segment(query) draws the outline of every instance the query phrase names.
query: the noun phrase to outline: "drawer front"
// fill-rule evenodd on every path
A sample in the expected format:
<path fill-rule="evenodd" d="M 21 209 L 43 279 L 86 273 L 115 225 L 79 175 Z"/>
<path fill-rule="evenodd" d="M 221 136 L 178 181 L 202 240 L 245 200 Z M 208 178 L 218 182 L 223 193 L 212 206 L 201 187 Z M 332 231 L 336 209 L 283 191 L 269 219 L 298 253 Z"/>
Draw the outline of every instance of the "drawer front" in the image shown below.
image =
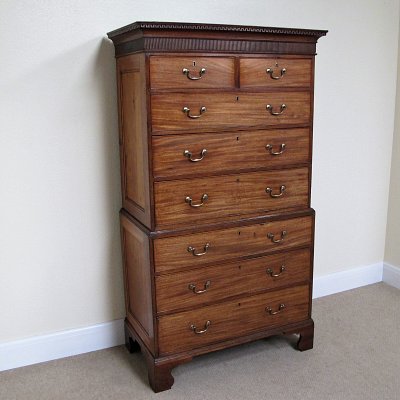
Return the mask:
<path fill-rule="evenodd" d="M 194 174 L 203 174 L 244 169 L 265 168 L 310 162 L 309 129 L 276 129 L 245 132 L 210 134 L 190 134 L 159 136 L 153 136 L 152 142 L 153 146 L 153 173 L 155 177 L 161 177 L 180 176 Z"/>
<path fill-rule="evenodd" d="M 156 226 L 163 226 L 183 223 L 198 224 L 206 223 L 229 216 L 269 212 L 275 210 L 290 209 L 296 207 L 306 208 L 308 204 L 309 178 L 309 171 L 307 167 L 274 171 L 266 171 L 191 179 L 156 182 L 154 185 Z"/>
<path fill-rule="evenodd" d="M 203 346 L 212 343 L 256 332 L 302 321 L 308 319 L 309 309 L 309 285 L 304 285 L 288 289 L 261 294 L 198 309 L 167 316 L 160 317 L 158 322 L 159 342 L 160 353 L 164 354 L 183 351 Z M 281 304 L 285 305 L 275 316 L 269 313 L 277 312 Z M 204 333 L 194 333 L 204 331 Z"/>
<path fill-rule="evenodd" d="M 312 63 L 311 59 L 287 59 L 283 58 L 279 59 L 273 58 L 240 58 L 240 84 L 242 88 L 263 87 L 273 88 L 276 87 L 310 87 L 312 82 Z"/>
<path fill-rule="evenodd" d="M 203 268 L 176 273 L 156 276 L 157 312 L 164 312 L 184 308 L 194 307 L 235 296 L 269 289 L 273 289 L 298 283 L 309 281 L 311 272 L 311 257 L 309 248 L 295 251 L 289 251 L 272 255 L 222 265 L 218 264 Z"/>
<path fill-rule="evenodd" d="M 243 257 L 260 255 L 268 252 L 287 249 L 299 246 L 309 245 L 312 241 L 313 217 L 309 216 L 283 220 L 273 221 L 257 224 L 191 234 L 172 237 L 154 239 L 154 260 L 156 273 L 160 273 L 175 270 L 183 270 L 198 266 L 209 265 L 221 261 Z"/>
<path fill-rule="evenodd" d="M 152 89 L 180 89 L 213 88 L 232 88 L 235 86 L 234 65 L 234 58 L 208 57 L 178 57 L 152 56 L 150 59 L 150 83 Z"/>
<path fill-rule="evenodd" d="M 158 94 L 152 95 L 152 132 L 160 134 L 171 131 L 183 132 L 213 129 L 245 128 L 252 127 L 277 126 L 284 124 L 310 124 L 310 117 L 311 105 L 309 92 L 271 92 L 269 93 L 184 93 Z"/>

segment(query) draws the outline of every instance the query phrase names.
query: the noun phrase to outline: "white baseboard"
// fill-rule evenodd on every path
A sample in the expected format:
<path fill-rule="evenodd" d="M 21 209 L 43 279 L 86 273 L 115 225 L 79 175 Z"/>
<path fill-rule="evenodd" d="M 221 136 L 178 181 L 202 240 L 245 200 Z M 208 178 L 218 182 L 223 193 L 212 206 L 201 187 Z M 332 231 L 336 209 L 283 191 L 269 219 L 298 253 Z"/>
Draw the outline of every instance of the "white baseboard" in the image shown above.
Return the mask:
<path fill-rule="evenodd" d="M 124 336 L 123 319 L 84 328 L 69 330 L 41 336 L 0 344 L 0 371 L 6 370 L 66 357 L 103 349 L 123 344 Z M 313 291 L 313 299 L 379 282 L 383 280 L 387 283 L 400 289 L 400 269 L 388 264 L 379 263 L 367 266 L 314 278 Z"/>
<path fill-rule="evenodd" d="M 397 267 L 387 263 L 383 263 L 383 282 L 384 282 L 399 289 L 400 289 L 400 267 Z"/>
<path fill-rule="evenodd" d="M 52 360 L 85 353 L 115 346 L 120 345 L 124 343 L 124 336 L 123 319 L 95 325 L 83 328 L 68 330 L 46 335 L 0 344 L 0 371 L 6 370 Z"/>
<path fill-rule="evenodd" d="M 313 288 L 313 298 L 317 298 L 337 293 L 382 281 L 383 271 L 383 262 L 353 269 L 318 277 L 314 277 Z"/>

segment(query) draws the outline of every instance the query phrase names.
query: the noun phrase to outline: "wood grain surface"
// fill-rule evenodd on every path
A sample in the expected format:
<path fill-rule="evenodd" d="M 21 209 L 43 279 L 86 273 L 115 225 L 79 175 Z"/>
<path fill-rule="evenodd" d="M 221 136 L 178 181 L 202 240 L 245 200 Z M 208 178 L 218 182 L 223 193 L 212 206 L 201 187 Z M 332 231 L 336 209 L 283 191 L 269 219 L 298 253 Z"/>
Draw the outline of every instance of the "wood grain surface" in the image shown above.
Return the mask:
<path fill-rule="evenodd" d="M 297 322 L 307 319 L 309 302 L 308 298 L 309 288 L 307 284 L 295 287 L 242 298 L 222 303 L 171 315 L 159 317 L 158 324 L 160 353 L 164 354 L 183 351 L 202 346 L 215 342 L 232 338 L 269 328 Z M 196 335 L 191 328 L 192 324 L 199 330 L 204 329 L 207 321 L 211 321 L 206 333 Z M 271 316 L 265 309 L 270 306 L 273 311 L 278 310 L 280 304 L 284 304 L 285 308 L 279 313 Z"/>
<path fill-rule="evenodd" d="M 158 182 L 154 184 L 156 227 L 171 226 L 182 224 L 205 224 L 230 215 L 242 216 L 251 213 L 257 213 L 264 214 L 270 211 L 298 207 L 306 208 L 309 204 L 308 191 L 309 171 L 307 167 L 274 171 L 266 171 L 220 176 Z M 192 198 L 194 205 L 201 204 L 203 195 L 209 196 L 200 207 L 193 207 L 184 200 L 188 197 Z M 272 189 L 271 194 L 266 192 L 267 188 Z M 285 186 L 285 190 L 281 192 L 281 186 Z M 280 197 L 270 197 L 279 195 L 283 193 Z"/>
<path fill-rule="evenodd" d="M 311 106 L 309 92 L 280 92 L 258 93 L 243 92 L 221 93 L 216 92 L 210 93 L 186 93 L 155 94 L 151 96 L 152 112 L 152 132 L 160 134 L 172 131 L 181 132 L 220 129 L 224 130 L 231 129 L 272 126 L 277 126 L 285 124 L 310 124 Z M 281 115 L 271 115 L 266 106 L 271 104 L 273 112 L 280 112 L 282 103 L 287 106 Z M 183 111 L 184 107 L 188 107 L 192 116 L 201 116 L 196 119 L 192 119 Z M 202 115 L 200 111 L 201 107 L 206 107 L 206 111 Z"/>
<path fill-rule="evenodd" d="M 259 87 L 269 88 L 292 87 L 310 87 L 312 80 L 312 59 L 269 58 L 240 58 L 240 86 L 245 89 Z M 267 73 L 267 68 L 272 70 L 272 76 L 280 79 L 273 79 L 269 73 Z M 282 69 L 285 69 L 285 73 L 282 75 Z"/>
<path fill-rule="evenodd" d="M 153 158 L 153 173 L 156 178 L 171 177 L 190 175 L 205 175 L 245 169 L 272 168 L 310 162 L 310 133 L 309 129 L 276 129 L 272 130 L 265 130 L 211 134 L 197 134 L 152 136 Z M 184 155 L 185 150 L 192 152 L 192 159 L 201 158 L 201 153 L 205 149 L 206 153 L 202 161 L 196 162 L 190 161 L 188 157 Z M 270 152 L 280 152 L 283 143 L 285 148 L 281 155 L 271 155 Z M 271 150 L 267 149 L 267 145 L 272 146 Z"/>
<path fill-rule="evenodd" d="M 311 216 L 265 222 L 260 224 L 237 227 L 173 237 L 159 238 L 154 240 L 154 254 L 155 272 L 160 273 L 175 270 L 186 270 L 192 267 L 212 264 L 224 260 L 231 260 L 245 257 L 265 254 L 272 251 L 285 250 L 298 246 L 310 245 L 312 238 L 312 223 L 313 219 Z M 187 250 L 189 246 L 196 248 L 196 252 L 202 252 L 207 242 L 210 246 L 205 256 L 195 256 Z M 275 240 L 280 239 L 282 231 L 287 231 L 286 237 L 280 243 L 274 243 L 266 235 L 275 234 Z"/>
<path fill-rule="evenodd" d="M 233 88 L 235 85 L 235 78 L 234 57 L 202 57 L 194 54 L 190 56 L 150 56 L 150 85 L 152 89 L 190 89 L 213 88 Z M 189 70 L 189 78 L 183 72 L 184 67 Z M 200 75 L 200 72 L 204 67 L 205 73 Z M 190 77 L 195 78 L 201 79 L 189 79 Z"/>
<path fill-rule="evenodd" d="M 311 272 L 310 265 L 310 249 L 304 249 L 284 252 L 262 257 L 225 264 L 218 264 L 177 273 L 156 276 L 157 308 L 158 313 L 185 308 L 197 307 L 230 297 L 292 285 L 298 283 L 309 281 Z M 205 292 L 197 294 L 188 285 L 195 284 L 195 291 L 205 290 L 206 282 L 209 282 L 209 287 Z M 270 275 L 269 269 L 275 274 L 280 274 L 277 278 Z M 280 272 L 283 265 L 284 271 Z"/>

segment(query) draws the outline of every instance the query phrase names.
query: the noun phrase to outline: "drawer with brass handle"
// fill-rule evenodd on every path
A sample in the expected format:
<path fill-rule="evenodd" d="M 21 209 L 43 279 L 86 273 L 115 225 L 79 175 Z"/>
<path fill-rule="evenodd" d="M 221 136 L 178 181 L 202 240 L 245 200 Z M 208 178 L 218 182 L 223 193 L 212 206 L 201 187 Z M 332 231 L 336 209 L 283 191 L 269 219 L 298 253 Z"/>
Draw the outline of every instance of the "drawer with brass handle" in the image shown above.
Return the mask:
<path fill-rule="evenodd" d="M 282 92 L 252 93 L 246 92 L 206 93 L 179 93 L 155 94 L 151 96 L 152 112 L 152 133 L 162 134 L 173 132 L 203 131 L 207 130 L 257 127 L 274 126 L 293 124 L 309 124 L 311 113 L 311 97 L 308 91 L 297 92 Z"/>
<path fill-rule="evenodd" d="M 154 253 L 155 273 L 158 274 L 175 270 L 186 270 L 193 267 L 211 265 L 224 260 L 229 260 L 265 254 L 272 251 L 288 250 L 296 247 L 310 245 L 313 235 L 313 216 L 308 216 L 279 220 L 256 224 L 202 232 L 154 239 Z M 281 235 L 284 230 L 286 232 L 283 241 Z"/>
<path fill-rule="evenodd" d="M 187 89 L 222 88 L 234 88 L 235 84 L 234 69 L 234 57 L 199 57 L 195 56 L 191 57 L 152 56 L 150 56 L 150 85 L 152 89 Z"/>
<path fill-rule="evenodd" d="M 310 249 L 296 250 L 224 264 L 217 264 L 206 267 L 170 274 L 156 275 L 157 312 L 161 313 L 184 308 L 198 307 L 210 302 L 219 301 L 230 297 L 257 292 L 309 281 L 311 274 L 311 262 Z"/>
<path fill-rule="evenodd" d="M 173 177 L 194 174 L 207 174 L 242 169 L 271 168 L 294 164 L 306 163 L 310 161 L 310 136 L 309 129 L 282 129 L 251 131 L 231 133 L 166 135 L 152 137 L 153 153 L 153 176 L 158 177 Z"/>
<path fill-rule="evenodd" d="M 202 224 L 230 216 L 263 213 L 275 210 L 291 209 L 295 207 L 306 208 L 309 202 L 309 167 L 298 168 L 272 171 L 262 171 L 231 175 L 224 175 L 209 177 L 155 182 L 154 186 L 156 226 L 160 227 L 171 224 L 185 224 L 189 223 Z"/>
<path fill-rule="evenodd" d="M 242 89 L 260 87 L 266 88 L 285 87 L 293 88 L 302 87 L 310 88 L 312 80 L 312 62 L 311 58 L 305 59 L 275 58 L 240 58 L 240 84 Z"/>
<path fill-rule="evenodd" d="M 160 316 L 158 321 L 159 337 L 159 347 L 161 355 L 176 352 L 180 352 L 242 335 L 250 334 L 259 331 L 305 320 L 309 317 L 309 285 L 302 285 L 290 288 L 241 298 L 170 315 Z"/>

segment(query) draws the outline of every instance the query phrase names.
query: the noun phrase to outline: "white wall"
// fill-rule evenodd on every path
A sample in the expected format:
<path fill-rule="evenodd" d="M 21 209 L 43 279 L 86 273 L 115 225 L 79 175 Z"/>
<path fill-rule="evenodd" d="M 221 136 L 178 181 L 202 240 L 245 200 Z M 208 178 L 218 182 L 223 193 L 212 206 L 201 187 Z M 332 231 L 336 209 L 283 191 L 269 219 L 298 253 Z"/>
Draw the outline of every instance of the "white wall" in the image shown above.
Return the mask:
<path fill-rule="evenodd" d="M 33 1 L 3 0 L 0 4 L 1 69 L 0 80 L 0 185 L 0 342 L 108 321 L 124 316 L 119 241 L 118 211 L 120 206 L 115 73 L 112 45 L 104 38 L 106 32 L 137 20 L 186 21 L 329 29 L 328 37 L 320 39 L 316 68 L 314 164 L 312 203 L 317 212 L 315 272 L 318 276 L 383 260 L 387 208 L 397 60 L 398 0 L 288 0 L 278 3 L 274 0 L 232 0 L 228 2 L 205 0 L 198 2 L 134 0 L 96 1 L 85 0 Z"/>
<path fill-rule="evenodd" d="M 399 59 L 399 66 L 397 78 L 397 90 L 395 116 L 395 121 L 392 152 L 391 175 L 390 181 L 389 202 L 387 221 L 385 255 L 384 260 L 391 265 L 400 268 L 400 85 L 400 52 L 398 53 Z"/>

